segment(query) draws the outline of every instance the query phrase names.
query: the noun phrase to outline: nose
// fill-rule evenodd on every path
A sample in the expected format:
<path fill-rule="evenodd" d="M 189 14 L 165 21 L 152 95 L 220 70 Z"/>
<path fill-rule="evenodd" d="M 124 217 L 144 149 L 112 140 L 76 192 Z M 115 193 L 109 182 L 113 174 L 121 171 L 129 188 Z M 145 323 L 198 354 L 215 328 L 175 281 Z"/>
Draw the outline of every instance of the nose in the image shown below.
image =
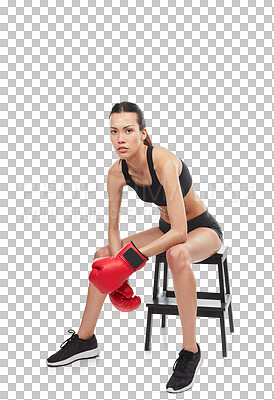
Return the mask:
<path fill-rule="evenodd" d="M 122 132 L 118 134 L 118 143 L 124 142 L 123 132 L 122 134 Z"/>

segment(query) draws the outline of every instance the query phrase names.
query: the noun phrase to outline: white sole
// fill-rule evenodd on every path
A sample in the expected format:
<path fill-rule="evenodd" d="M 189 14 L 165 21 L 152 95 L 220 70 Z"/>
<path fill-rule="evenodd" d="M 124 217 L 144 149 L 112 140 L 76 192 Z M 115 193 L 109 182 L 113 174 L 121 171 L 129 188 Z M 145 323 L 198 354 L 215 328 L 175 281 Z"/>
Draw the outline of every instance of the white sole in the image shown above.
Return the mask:
<path fill-rule="evenodd" d="M 100 350 L 98 346 L 97 348 L 76 354 L 71 357 L 61 361 L 53 363 L 51 363 L 46 360 L 46 364 L 49 366 L 62 366 L 67 365 L 75 361 L 83 359 L 93 358 L 99 355 L 100 354 Z"/>
<path fill-rule="evenodd" d="M 203 363 L 204 359 L 202 355 L 199 363 L 196 369 L 192 382 L 187 386 L 181 389 L 175 390 L 174 389 L 170 387 L 166 389 L 167 392 L 172 393 L 179 393 L 188 390 L 192 388 L 195 382 L 196 376 L 200 368 Z"/>

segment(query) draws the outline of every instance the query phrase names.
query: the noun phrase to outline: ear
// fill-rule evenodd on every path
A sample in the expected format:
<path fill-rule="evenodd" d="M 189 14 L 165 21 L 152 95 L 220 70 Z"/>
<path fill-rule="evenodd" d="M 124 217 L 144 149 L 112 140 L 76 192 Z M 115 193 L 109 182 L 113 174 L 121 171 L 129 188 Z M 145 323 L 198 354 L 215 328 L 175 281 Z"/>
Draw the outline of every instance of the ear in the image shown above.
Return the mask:
<path fill-rule="evenodd" d="M 146 140 L 145 139 L 147 136 L 147 132 L 146 127 L 142 132 L 142 137 L 143 135 L 142 140 Z"/>

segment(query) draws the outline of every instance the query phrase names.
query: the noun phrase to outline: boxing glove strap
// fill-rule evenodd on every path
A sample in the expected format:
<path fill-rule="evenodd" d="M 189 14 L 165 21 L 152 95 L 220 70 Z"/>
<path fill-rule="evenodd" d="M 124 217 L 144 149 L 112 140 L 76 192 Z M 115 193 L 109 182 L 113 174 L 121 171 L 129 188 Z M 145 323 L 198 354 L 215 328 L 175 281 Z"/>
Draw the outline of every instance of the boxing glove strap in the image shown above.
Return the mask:
<path fill-rule="evenodd" d="M 117 256 L 119 256 L 124 259 L 132 266 L 134 270 L 137 270 L 139 267 L 144 265 L 148 259 L 143 253 L 139 251 L 132 241 L 129 243 L 122 249 L 117 253 Z M 134 248 L 132 246 L 133 244 Z"/>

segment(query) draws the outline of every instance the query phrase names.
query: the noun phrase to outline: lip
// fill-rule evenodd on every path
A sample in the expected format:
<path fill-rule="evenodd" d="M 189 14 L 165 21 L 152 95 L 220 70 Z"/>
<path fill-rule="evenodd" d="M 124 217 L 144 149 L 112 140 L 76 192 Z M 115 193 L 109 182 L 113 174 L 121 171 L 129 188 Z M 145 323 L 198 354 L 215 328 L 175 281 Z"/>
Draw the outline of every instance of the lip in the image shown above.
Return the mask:
<path fill-rule="evenodd" d="M 119 148 L 118 151 L 123 153 L 124 152 L 125 152 L 129 149 L 127 148 Z"/>

